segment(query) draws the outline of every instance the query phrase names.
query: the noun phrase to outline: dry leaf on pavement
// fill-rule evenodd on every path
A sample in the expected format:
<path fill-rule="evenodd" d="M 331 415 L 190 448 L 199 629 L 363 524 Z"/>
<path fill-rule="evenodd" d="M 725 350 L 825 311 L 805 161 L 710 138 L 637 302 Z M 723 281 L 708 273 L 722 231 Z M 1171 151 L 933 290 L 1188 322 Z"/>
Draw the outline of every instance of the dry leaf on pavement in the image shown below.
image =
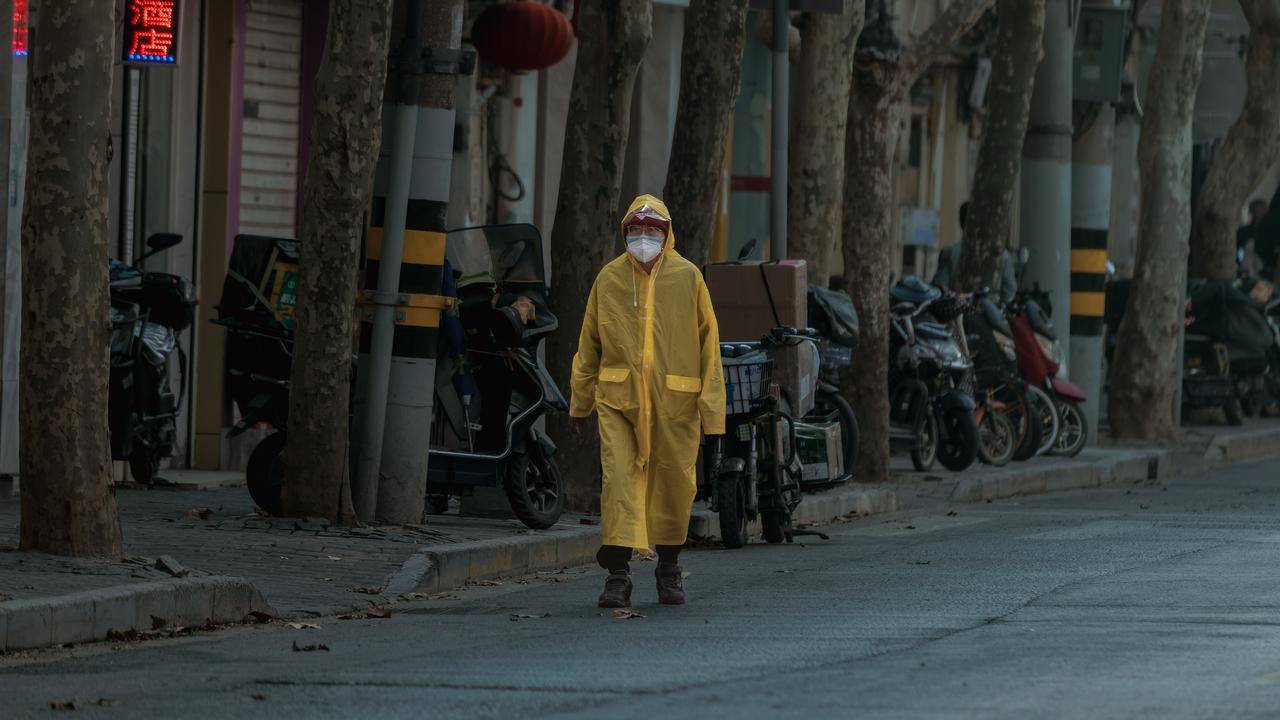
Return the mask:
<path fill-rule="evenodd" d="M 645 618 L 645 615 L 628 608 L 621 608 L 613 611 L 612 615 L 614 619 L 640 619 Z"/>
<path fill-rule="evenodd" d="M 318 630 L 322 628 L 318 625 L 310 623 L 293 622 L 286 625 L 287 628 L 298 630 Z"/>
<path fill-rule="evenodd" d="M 513 622 L 530 619 L 542 619 L 551 617 L 550 613 L 539 615 L 524 614 L 512 613 L 509 619 Z"/>
<path fill-rule="evenodd" d="M 378 587 L 356 586 L 351 591 L 356 593 L 376 595 L 383 593 L 384 588 Z"/>
<path fill-rule="evenodd" d="M 274 619 L 272 615 L 261 611 L 254 611 L 249 613 L 248 617 L 252 619 L 257 624 L 263 624 L 271 622 Z"/>
<path fill-rule="evenodd" d="M 49 709 L 56 711 L 73 711 L 77 709 L 76 705 L 74 700 L 68 700 L 64 701 L 49 701 Z"/>
<path fill-rule="evenodd" d="M 293 652 L 309 652 L 322 651 L 327 652 L 331 650 L 327 645 L 321 644 L 312 644 L 300 646 L 294 640 L 292 647 Z"/>
<path fill-rule="evenodd" d="M 205 507 L 198 507 L 187 510 L 186 517 L 190 519 L 207 520 L 210 518 L 212 512 L 211 508 Z"/>
<path fill-rule="evenodd" d="M 164 627 L 169 623 L 165 618 L 154 615 L 150 616 L 152 628 L 154 630 L 158 630 Z"/>
<path fill-rule="evenodd" d="M 370 607 L 366 612 L 366 617 L 372 619 L 389 619 L 392 615 L 391 610 L 385 607 L 379 606 Z"/>

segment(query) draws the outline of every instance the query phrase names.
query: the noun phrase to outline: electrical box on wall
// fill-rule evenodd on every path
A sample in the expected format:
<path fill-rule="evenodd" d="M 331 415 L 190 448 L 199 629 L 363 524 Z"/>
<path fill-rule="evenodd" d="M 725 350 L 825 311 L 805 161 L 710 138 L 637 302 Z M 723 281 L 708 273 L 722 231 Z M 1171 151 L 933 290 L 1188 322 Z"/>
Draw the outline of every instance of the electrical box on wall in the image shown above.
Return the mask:
<path fill-rule="evenodd" d="M 1122 6 L 1085 4 L 1080 9 L 1074 52 L 1073 83 L 1073 97 L 1076 102 L 1114 103 L 1121 101 L 1121 85 L 1123 73 L 1125 40 L 1128 30 L 1128 9 Z"/>

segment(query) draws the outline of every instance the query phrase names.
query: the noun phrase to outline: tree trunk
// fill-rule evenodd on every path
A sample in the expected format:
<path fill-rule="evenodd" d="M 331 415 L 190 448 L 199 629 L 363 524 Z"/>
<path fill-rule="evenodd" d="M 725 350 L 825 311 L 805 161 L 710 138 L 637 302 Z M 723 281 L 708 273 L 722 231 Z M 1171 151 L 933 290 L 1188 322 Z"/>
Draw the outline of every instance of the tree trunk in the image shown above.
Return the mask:
<path fill-rule="evenodd" d="M 852 79 L 854 50 L 865 18 L 864 0 L 855 0 L 843 15 L 809 13 L 804 16 L 800 30 L 802 39 L 794 124 L 790 150 L 788 232 L 789 253 L 792 257 L 807 261 L 809 283 L 826 287 L 830 276 L 833 253 L 837 252 L 841 235 L 841 200 L 845 174 L 844 149 Z"/>
<path fill-rule="evenodd" d="M 1194 104 L 1201 75 L 1203 47 L 1211 0 L 1166 0 L 1163 5 L 1155 57 L 1146 98 L 1139 147 L 1142 194 L 1138 256 L 1133 286 L 1119 333 L 1112 377 L 1109 413 L 1112 435 L 1118 439 L 1163 440 L 1174 437 L 1174 392 L 1181 373 L 1176 341 L 1184 316 L 1183 306 L 1190 225 L 1191 127 Z"/>
<path fill-rule="evenodd" d="M 860 323 L 860 339 L 852 360 L 852 370 L 846 374 L 845 390 L 859 420 L 861 440 L 854 476 L 860 481 L 878 483 L 888 480 L 889 450 L 888 356 L 889 352 L 889 288 L 892 252 L 892 213 L 897 203 L 893 170 L 900 131 L 905 118 L 910 84 L 899 65 L 885 62 L 862 63 L 863 53 L 859 53 L 859 67 L 853 78 L 845 151 L 846 172 L 843 213 L 844 286 L 854 300 Z"/>
<path fill-rule="evenodd" d="M 112 485 L 110 437 L 107 415 L 109 365 L 108 226 L 108 171 L 111 155 L 110 122 L 115 2 L 106 0 L 67 0 L 44 13 L 41 32 L 32 34 L 32 94 L 26 198 L 23 226 L 22 336 L 20 368 L 21 548 L 62 555 L 120 557 L 122 542 L 117 505 Z"/>
<path fill-rule="evenodd" d="M 896 3 L 879 2 L 868 16 L 865 47 L 856 53 L 845 145 L 845 180 L 843 213 L 845 284 L 859 314 L 861 337 L 853 357 L 853 370 L 845 375 L 844 389 L 859 419 L 862 437 L 855 477 L 862 482 L 883 482 L 888 480 L 889 450 L 888 359 L 889 337 L 889 285 L 892 255 L 898 246 L 891 233 L 897 194 L 893 171 L 898 140 L 906 115 L 910 89 L 920 75 L 961 38 L 980 18 L 995 0 L 954 0 L 909 50 L 900 50 L 892 29 Z"/>
<path fill-rule="evenodd" d="M 348 459 L 349 410 L 354 306 L 363 222 L 380 147 L 382 113 L 393 0 L 330 0 L 326 53 L 316 78 L 313 128 L 307 176 L 304 180 L 304 219 L 289 416 L 289 435 L 285 455 L 284 509 L 289 516 L 325 517 L 335 522 L 353 522 Z"/>
<path fill-rule="evenodd" d="M 561 328 L 549 338 L 547 356 L 550 369 L 559 387 L 568 391 L 573 359 L 590 289 L 600 269 L 622 251 L 619 196 L 629 128 L 631 100 L 636 74 L 652 32 L 651 0 L 619 0 L 607 3 L 583 2 L 579 8 L 577 60 L 569 106 L 556 217 L 551 242 L 553 305 Z M 565 450 L 558 459 L 566 482 L 568 509 L 587 510 L 598 504 L 600 470 L 597 440 L 580 445 L 570 440 L 567 414 L 549 418 L 553 435 Z"/>
<path fill-rule="evenodd" d="M 992 74 L 989 90 L 985 134 L 979 151 L 959 269 L 955 282 L 956 288 L 971 291 L 986 287 L 996 288 L 1001 272 L 1001 258 L 1010 227 L 1014 194 L 1020 175 L 1023 144 L 1025 138 L 1036 71 L 1043 54 L 1045 0 L 999 0 L 999 24 L 994 50 Z"/>
<path fill-rule="evenodd" d="M 728 124 L 739 94 L 742 59 L 745 40 L 746 0 L 690 0 L 685 22 L 678 107 L 664 193 L 664 197 L 679 232 L 681 254 L 699 266 L 706 262 L 712 239 L 719 191 L 721 186 Z"/>
<path fill-rule="evenodd" d="M 1240 210 L 1253 190 L 1261 183 L 1280 151 L 1280 36 L 1280 0 L 1239 0 L 1250 27 L 1246 65 L 1247 93 L 1243 109 L 1223 144 L 1215 154 L 1196 206 L 1191 245 L 1193 272 L 1201 278 L 1232 279 L 1237 269 L 1235 240 Z"/>

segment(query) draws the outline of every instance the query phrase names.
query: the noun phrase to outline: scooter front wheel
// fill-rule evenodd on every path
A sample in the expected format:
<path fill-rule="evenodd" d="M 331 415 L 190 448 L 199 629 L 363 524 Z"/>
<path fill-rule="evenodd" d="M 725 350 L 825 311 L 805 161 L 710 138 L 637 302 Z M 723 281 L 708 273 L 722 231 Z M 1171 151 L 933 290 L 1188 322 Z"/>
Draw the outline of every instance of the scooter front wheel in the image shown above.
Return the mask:
<path fill-rule="evenodd" d="M 936 417 L 931 411 L 924 421 L 924 425 L 912 446 L 911 457 L 915 469 L 920 472 L 927 472 L 932 469 L 937 458 L 938 450 L 938 427 Z"/>
<path fill-rule="evenodd" d="M 1060 429 L 1060 421 L 1054 400 L 1042 389 L 1028 384 L 1027 391 L 1028 402 L 1031 407 L 1034 417 L 1039 419 L 1041 431 L 1040 442 L 1037 454 L 1045 454 L 1051 451 L 1055 446 Z"/>

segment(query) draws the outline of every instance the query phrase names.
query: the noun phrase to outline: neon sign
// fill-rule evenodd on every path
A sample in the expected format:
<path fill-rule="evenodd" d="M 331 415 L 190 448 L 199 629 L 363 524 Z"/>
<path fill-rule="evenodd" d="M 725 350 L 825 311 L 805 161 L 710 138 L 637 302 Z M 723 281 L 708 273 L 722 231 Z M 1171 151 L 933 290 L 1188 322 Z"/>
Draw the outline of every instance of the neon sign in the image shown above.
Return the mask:
<path fill-rule="evenodd" d="M 28 0 L 13 0 L 13 22 L 12 55 L 17 56 L 28 56 Z"/>
<path fill-rule="evenodd" d="M 177 62 L 178 37 L 178 0 L 128 0 L 125 22 L 125 32 L 123 46 L 124 62 L 134 64 L 173 64 Z"/>

